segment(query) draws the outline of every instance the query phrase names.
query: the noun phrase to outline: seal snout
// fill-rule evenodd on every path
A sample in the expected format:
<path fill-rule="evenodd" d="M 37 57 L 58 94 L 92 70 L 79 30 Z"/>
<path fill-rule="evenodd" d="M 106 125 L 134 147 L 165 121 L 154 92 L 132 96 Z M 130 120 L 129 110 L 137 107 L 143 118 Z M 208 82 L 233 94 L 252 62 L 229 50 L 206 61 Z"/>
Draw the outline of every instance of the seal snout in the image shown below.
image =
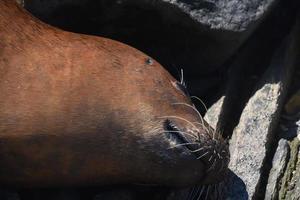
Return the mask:
<path fill-rule="evenodd" d="M 217 133 L 212 129 L 210 127 L 204 130 L 201 128 L 197 129 L 194 127 L 192 128 L 182 127 L 174 120 L 166 119 L 164 122 L 164 126 L 165 132 L 167 137 L 170 142 L 171 149 L 178 148 L 185 149 L 183 150 L 187 151 L 196 157 L 194 158 L 202 162 L 206 168 L 207 174 L 204 183 L 213 183 L 218 181 L 224 177 L 226 173 L 228 168 L 229 158 L 229 152 L 227 143 L 221 138 L 220 134 Z"/>

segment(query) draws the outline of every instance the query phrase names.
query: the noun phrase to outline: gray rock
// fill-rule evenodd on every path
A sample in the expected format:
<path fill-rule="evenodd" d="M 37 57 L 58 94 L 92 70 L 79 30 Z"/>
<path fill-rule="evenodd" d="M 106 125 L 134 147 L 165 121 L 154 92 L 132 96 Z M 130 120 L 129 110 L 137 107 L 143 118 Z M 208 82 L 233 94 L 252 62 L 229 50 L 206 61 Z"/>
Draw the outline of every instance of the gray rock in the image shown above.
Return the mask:
<path fill-rule="evenodd" d="M 291 181 L 289 182 L 294 185 L 293 186 L 292 190 L 289 191 L 287 195 L 288 196 L 290 197 L 287 199 L 299 200 L 300 198 L 300 149 L 298 149 L 298 159 L 297 159 L 298 161 L 295 169 L 293 173 L 293 177 Z"/>
<path fill-rule="evenodd" d="M 219 118 L 221 114 L 223 104 L 224 100 L 225 97 L 223 95 L 220 99 L 209 108 L 208 109 L 204 117 L 204 118 L 210 125 L 212 127 L 215 129 L 217 128 L 217 124 L 219 120 Z"/>
<path fill-rule="evenodd" d="M 279 193 L 279 199 L 291 199 L 293 200 L 300 199 L 300 156 L 299 127 L 299 122 L 296 122 L 296 128 L 288 128 L 296 132 L 297 137 L 295 137 L 293 141 L 290 142 L 291 151 L 290 155 L 291 154 L 287 168 L 281 182 L 282 182 L 281 187 Z M 294 30 L 294 41 L 293 43 L 295 47 L 293 53 L 290 54 L 293 55 L 293 61 L 296 58 L 295 64 L 299 65 L 300 49 L 300 40 L 299 36 L 300 30 L 300 15 L 298 14 L 297 22 L 295 27 Z"/>
<path fill-rule="evenodd" d="M 281 139 L 278 144 L 278 146 L 272 162 L 272 168 L 269 175 L 267 187 L 265 196 L 265 200 L 276 200 L 278 197 L 279 188 L 281 179 L 283 177 L 286 167 L 288 160 L 290 148 L 288 143 L 287 140 Z"/>
<path fill-rule="evenodd" d="M 257 86 L 258 88 L 254 94 L 249 100 L 243 111 L 238 125 L 235 129 L 232 138 L 230 147 L 231 155 L 230 169 L 241 179 L 242 179 L 246 186 L 246 191 L 250 199 L 254 199 L 261 195 L 261 190 L 262 172 L 264 169 L 266 157 L 270 143 L 274 137 L 280 112 L 283 106 L 283 102 L 285 98 L 288 85 L 291 77 L 291 73 L 295 65 L 295 47 L 294 45 L 297 33 L 294 31 L 292 36 L 285 40 L 279 49 L 275 53 L 269 68 Z M 228 193 L 235 193 L 232 191 Z"/>
<path fill-rule="evenodd" d="M 298 155 L 296 169 L 294 170 L 293 177 L 291 181 L 291 183 L 295 184 L 294 185 L 293 188 L 294 189 L 289 192 L 290 196 L 290 199 L 298 199 L 296 200 L 300 199 L 300 149 L 298 146 Z"/>
<path fill-rule="evenodd" d="M 162 0 L 164 1 L 173 4 L 179 8 L 190 16 L 195 20 L 214 29 L 219 29 L 233 31 L 243 31 L 249 29 L 249 26 L 254 24 L 277 2 L 279 1 L 274 0 L 256 0 L 252 1 L 244 0 L 222 0 L 224 1 L 216 0 Z"/>
<path fill-rule="evenodd" d="M 298 200 L 300 197 L 300 158 L 300 143 L 299 141 L 296 137 L 294 140 L 290 142 L 290 149 L 291 147 L 290 153 L 290 157 L 284 176 L 281 181 L 281 185 L 279 193 L 278 199 L 285 199 Z"/>
<path fill-rule="evenodd" d="M 255 95 L 251 98 L 242 115 L 239 125 L 234 131 L 234 138 L 231 142 L 230 151 L 231 149 L 231 156 L 230 169 L 243 180 L 247 188 L 247 192 L 249 196 L 249 199 L 253 199 L 260 182 L 261 176 L 261 172 L 266 154 L 266 144 L 269 136 L 272 132 L 273 117 L 277 110 L 278 106 L 278 96 L 280 96 L 279 90 L 280 86 L 278 85 L 266 84 L 262 89 L 257 91 Z"/>
<path fill-rule="evenodd" d="M 300 142 L 300 124 L 298 127 L 297 136 L 297 137 Z M 299 122 L 300 122 L 300 121 L 299 120 Z"/>

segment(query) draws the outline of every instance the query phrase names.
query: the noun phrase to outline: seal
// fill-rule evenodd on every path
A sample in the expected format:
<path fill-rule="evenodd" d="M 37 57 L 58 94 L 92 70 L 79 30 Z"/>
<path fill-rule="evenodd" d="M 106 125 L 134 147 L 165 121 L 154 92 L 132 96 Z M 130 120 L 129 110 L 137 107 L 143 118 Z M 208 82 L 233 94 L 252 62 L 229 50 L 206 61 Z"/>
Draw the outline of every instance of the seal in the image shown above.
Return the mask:
<path fill-rule="evenodd" d="M 210 184 L 220 182 L 226 173 L 229 157 L 228 146 L 219 133 L 210 128 L 193 105 L 183 83 L 175 80 L 158 62 L 132 47 L 109 39 L 66 32 L 47 25 L 34 18 L 11 0 L 0 0 L 0 184 L 5 186 L 36 187 L 105 185 L 114 184 L 152 184 L 166 186 L 187 186 L 195 184 Z"/>

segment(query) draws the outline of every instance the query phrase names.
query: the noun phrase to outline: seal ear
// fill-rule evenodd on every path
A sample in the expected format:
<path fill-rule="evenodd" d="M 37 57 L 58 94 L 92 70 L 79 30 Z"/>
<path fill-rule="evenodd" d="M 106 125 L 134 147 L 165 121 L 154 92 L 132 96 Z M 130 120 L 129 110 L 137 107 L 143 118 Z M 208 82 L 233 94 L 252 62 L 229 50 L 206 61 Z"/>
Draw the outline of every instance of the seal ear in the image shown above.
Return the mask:
<path fill-rule="evenodd" d="M 183 85 L 186 89 L 187 86 L 185 81 L 184 80 L 184 72 L 182 68 L 181 71 L 180 84 Z"/>

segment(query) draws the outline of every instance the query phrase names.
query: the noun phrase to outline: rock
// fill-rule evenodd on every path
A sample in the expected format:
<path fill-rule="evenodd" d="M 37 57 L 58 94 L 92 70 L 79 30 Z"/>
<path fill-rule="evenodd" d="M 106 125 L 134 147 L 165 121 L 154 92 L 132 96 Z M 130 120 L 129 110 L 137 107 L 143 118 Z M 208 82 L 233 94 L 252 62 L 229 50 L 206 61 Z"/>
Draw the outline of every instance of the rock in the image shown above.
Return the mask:
<path fill-rule="evenodd" d="M 219 118 L 221 114 L 223 104 L 225 96 L 222 96 L 221 98 L 208 109 L 204 117 L 204 118 L 210 125 L 212 127 L 215 129 L 217 128 L 217 124 L 219 120 Z"/>
<path fill-rule="evenodd" d="M 287 192 L 287 199 L 298 199 L 296 200 L 300 199 L 300 149 L 298 146 L 298 151 L 297 162 L 295 170 L 293 172 L 293 177 L 291 181 L 289 182 L 293 184 L 293 186 L 291 190 Z"/>
<path fill-rule="evenodd" d="M 231 137 L 233 130 L 238 124 L 242 112 L 257 86 L 257 82 L 260 80 L 270 64 L 270 61 L 274 55 L 274 52 L 290 32 L 290 31 L 294 24 L 295 20 L 295 15 L 288 15 L 293 11 L 286 11 L 286 7 L 281 3 L 282 9 L 277 14 L 279 15 L 273 15 L 267 18 L 263 23 L 253 34 L 250 38 L 239 50 L 229 64 L 228 79 L 223 81 L 222 84 L 226 85 L 222 95 L 225 96 L 222 108 L 222 112 L 218 124 L 218 128 L 223 132 L 225 137 Z M 275 20 L 278 26 L 283 28 L 279 30 L 274 25 Z M 282 15 L 288 17 L 283 19 Z M 289 14 L 282 14 L 288 12 Z"/>
<path fill-rule="evenodd" d="M 288 84 L 291 78 L 291 74 L 295 66 L 296 50 L 298 44 L 297 37 L 298 31 L 294 30 L 292 35 L 285 40 L 275 53 L 269 68 L 256 87 L 258 88 L 254 94 L 249 100 L 243 111 L 238 125 L 235 129 L 232 138 L 230 147 L 231 155 L 230 168 L 238 177 L 242 179 L 246 186 L 249 199 L 260 198 L 262 188 L 260 184 L 262 180 L 262 173 L 265 167 L 266 156 L 271 142 L 273 141 L 281 109 L 287 92 Z"/>
<path fill-rule="evenodd" d="M 279 193 L 278 199 L 300 199 L 300 148 L 300 143 L 299 141 L 296 137 L 290 144 L 291 150 L 290 157 L 284 176 L 281 181 L 281 185 Z"/>
<path fill-rule="evenodd" d="M 213 0 L 203 0 L 199 1 L 195 0 L 162 0 L 166 2 L 173 4 L 187 14 L 193 19 L 204 25 L 206 25 L 213 29 L 218 29 L 232 31 L 242 31 L 249 30 L 249 26 L 255 24 L 269 11 L 271 7 L 275 5 L 279 1 L 273 0 L 257 0 L 253 1 L 243 0 L 229 0 L 225 1 Z"/>
<path fill-rule="evenodd" d="M 265 195 L 265 200 L 275 200 L 278 198 L 278 194 L 280 187 L 280 182 L 282 177 L 283 177 L 286 166 L 288 161 L 290 148 L 287 140 L 281 139 L 278 144 L 278 146 L 275 154 L 273 159 L 272 166 L 273 166 L 271 170 L 269 175 L 267 187 Z"/>
<path fill-rule="evenodd" d="M 286 171 L 286 175 L 285 180 L 282 181 L 286 184 L 282 184 L 282 191 L 281 195 L 285 195 L 284 197 L 287 199 L 300 199 L 300 136 L 300 121 L 297 122 L 298 128 L 297 132 L 298 136 L 292 143 L 292 148 L 293 154 L 291 157 L 289 164 L 289 170 Z"/>

